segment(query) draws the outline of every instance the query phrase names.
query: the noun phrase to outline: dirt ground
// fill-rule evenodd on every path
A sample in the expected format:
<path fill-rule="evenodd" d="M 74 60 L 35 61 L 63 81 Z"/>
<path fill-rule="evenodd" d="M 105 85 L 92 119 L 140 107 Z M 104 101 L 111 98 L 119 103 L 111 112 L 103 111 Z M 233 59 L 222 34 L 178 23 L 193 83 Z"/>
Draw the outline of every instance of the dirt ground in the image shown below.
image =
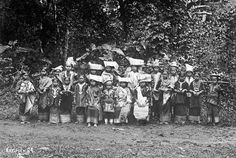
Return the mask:
<path fill-rule="evenodd" d="M 183 126 L 173 125 L 163 125 L 151 124 L 144 126 L 138 126 L 134 125 L 122 126 L 101 125 L 97 127 L 91 127 L 89 128 L 84 125 L 75 124 L 49 125 L 46 123 L 34 123 L 23 125 L 16 121 L 0 121 L 0 158 L 12 158 L 16 157 L 21 158 L 93 158 L 114 158 L 118 157 L 131 158 L 155 158 L 159 157 L 178 158 L 199 158 L 206 158 L 236 158 L 236 128 L 230 127 L 212 127 L 197 125 L 187 125 Z"/>

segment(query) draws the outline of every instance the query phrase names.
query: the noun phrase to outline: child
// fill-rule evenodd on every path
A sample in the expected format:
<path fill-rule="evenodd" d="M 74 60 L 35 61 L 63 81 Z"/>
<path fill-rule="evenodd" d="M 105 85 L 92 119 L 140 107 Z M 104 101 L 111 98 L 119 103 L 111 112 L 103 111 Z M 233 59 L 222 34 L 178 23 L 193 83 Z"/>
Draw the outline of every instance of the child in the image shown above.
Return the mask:
<path fill-rule="evenodd" d="M 59 82 L 57 78 L 53 78 L 52 81 L 52 85 L 49 89 L 49 96 L 48 94 L 49 98 L 50 112 L 49 122 L 52 123 L 57 123 L 55 124 L 59 123 L 60 119 L 59 118 L 59 109 L 60 103 L 61 99 L 60 101 L 60 96 L 61 88 Z"/>
<path fill-rule="evenodd" d="M 159 60 L 155 60 L 153 64 L 153 71 L 152 75 L 153 85 L 153 104 L 151 112 L 152 112 L 152 118 L 159 118 L 160 116 L 160 94 L 157 89 L 157 87 L 160 87 L 160 79 L 161 75 L 159 65 L 160 67 L 159 62 Z"/>
<path fill-rule="evenodd" d="M 96 128 L 98 124 L 99 112 L 100 108 L 101 110 L 101 91 L 97 83 L 100 82 L 102 82 L 102 80 L 101 76 L 93 75 L 89 75 L 88 78 L 90 82 L 90 86 L 88 88 L 86 93 L 87 93 L 88 106 L 87 109 L 87 119 L 88 127 L 92 126 L 91 125 L 92 122 Z"/>
<path fill-rule="evenodd" d="M 115 89 L 113 87 L 113 81 L 110 80 L 105 82 L 105 87 L 103 91 L 103 104 L 104 116 L 104 120 L 105 124 L 108 124 L 108 122 L 111 124 L 115 123 L 114 122 L 115 102 Z"/>
<path fill-rule="evenodd" d="M 78 83 L 76 83 L 75 88 L 75 96 L 76 112 L 76 123 L 83 123 L 85 119 L 87 99 L 87 95 L 86 90 L 87 92 L 88 85 L 85 81 L 85 75 L 81 75 L 83 74 L 79 75 L 78 76 Z"/>
<path fill-rule="evenodd" d="M 20 104 L 19 109 L 20 120 L 22 124 L 27 123 L 29 123 L 29 118 L 30 112 L 34 104 L 35 100 L 35 89 L 33 85 L 30 80 L 27 72 L 23 72 L 22 75 L 22 79 L 17 83 L 17 87 L 16 88 L 19 95 L 20 100 Z"/>
<path fill-rule="evenodd" d="M 211 77 L 212 81 L 214 82 L 209 85 L 209 90 L 207 102 L 207 111 L 208 119 L 208 123 L 218 124 L 220 122 L 219 113 L 220 109 L 219 108 L 219 96 L 220 86 L 217 82 L 217 76 L 215 75 L 211 75 Z"/>
<path fill-rule="evenodd" d="M 128 123 L 128 118 L 127 118 L 130 111 L 132 100 L 132 96 L 129 88 L 128 87 L 128 83 L 130 82 L 129 78 L 124 78 L 120 77 L 118 78 L 119 82 L 119 85 L 115 93 L 116 98 L 117 102 L 116 106 L 115 107 L 115 118 L 114 122 L 117 124 L 122 123 Z"/>
<path fill-rule="evenodd" d="M 173 87 L 172 88 L 173 83 L 171 81 L 168 77 L 168 74 L 166 70 L 165 70 L 162 75 L 161 80 L 160 87 L 158 87 L 158 91 L 160 91 L 161 95 L 160 93 L 161 98 L 160 98 L 162 102 L 161 101 L 160 118 L 160 124 L 168 124 L 171 120 L 171 111 L 170 100 L 171 94 Z"/>
<path fill-rule="evenodd" d="M 101 75 L 103 69 L 104 69 L 102 65 L 98 64 L 95 64 L 90 62 L 88 63 L 89 67 L 89 71 L 90 70 L 89 74 L 96 75 Z"/>
<path fill-rule="evenodd" d="M 139 70 L 139 66 L 140 68 L 143 64 L 144 66 L 144 61 L 140 59 L 138 59 L 128 58 L 129 61 L 131 66 L 131 71 L 127 73 L 127 77 L 130 78 L 130 82 L 129 86 L 132 92 L 132 94 L 137 87 L 138 87 L 139 83 L 138 81 L 139 79 L 140 74 L 138 70 Z"/>
<path fill-rule="evenodd" d="M 176 94 L 175 99 L 174 111 L 175 115 L 175 123 L 185 124 L 187 116 L 187 112 L 186 99 L 187 99 L 186 92 L 188 88 L 188 84 L 189 83 L 185 82 L 185 75 L 182 71 L 179 75 L 179 79 L 175 84 L 174 90 Z"/>
<path fill-rule="evenodd" d="M 149 121 L 149 109 L 151 97 L 150 93 L 151 93 L 150 87 L 147 86 L 147 83 L 151 82 L 151 75 L 147 74 L 142 74 L 140 77 L 139 81 L 139 85 L 135 91 L 135 99 L 134 108 L 134 112 L 133 112 L 136 119 L 137 119 L 138 123 L 142 123 L 141 122 L 145 123 Z"/>
<path fill-rule="evenodd" d="M 114 68 L 118 69 L 118 64 L 114 61 L 104 61 L 105 69 L 102 74 L 103 75 L 101 75 L 103 79 L 103 83 L 105 83 L 105 82 L 110 80 L 114 82 L 114 74 L 113 72 Z"/>
<path fill-rule="evenodd" d="M 39 79 L 39 90 L 38 88 L 39 96 L 38 113 L 38 120 L 39 122 L 44 121 L 42 122 L 47 121 L 48 121 L 50 110 L 50 108 L 48 102 L 48 91 L 50 87 L 52 84 L 52 79 L 48 77 L 47 78 L 47 73 L 46 68 L 43 68 L 41 72 L 41 75 Z"/>
<path fill-rule="evenodd" d="M 200 123 L 200 119 L 201 103 L 201 95 L 203 92 L 203 84 L 200 79 L 200 76 L 197 72 L 194 76 L 194 80 L 190 85 L 190 91 L 192 94 L 190 100 L 189 118 L 189 121 L 190 119 L 191 123 L 195 123 L 194 122 Z"/>

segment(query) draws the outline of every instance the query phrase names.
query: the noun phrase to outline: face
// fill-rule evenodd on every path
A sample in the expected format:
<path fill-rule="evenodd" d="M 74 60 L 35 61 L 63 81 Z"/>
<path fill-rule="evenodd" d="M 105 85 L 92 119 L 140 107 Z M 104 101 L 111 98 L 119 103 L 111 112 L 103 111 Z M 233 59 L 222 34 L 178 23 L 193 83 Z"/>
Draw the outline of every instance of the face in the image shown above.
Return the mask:
<path fill-rule="evenodd" d="M 118 70 L 121 72 L 124 72 L 125 69 L 124 66 L 119 66 Z"/>
<path fill-rule="evenodd" d="M 41 72 L 41 73 L 43 76 L 47 74 L 45 73 L 47 73 L 45 69 L 44 68 Z"/>
<path fill-rule="evenodd" d="M 185 80 L 185 76 L 184 75 L 180 75 L 182 76 L 179 76 L 180 81 L 184 81 Z"/>
<path fill-rule="evenodd" d="M 97 71 L 95 70 L 90 70 L 90 74 L 95 75 L 97 74 Z"/>
<path fill-rule="evenodd" d="M 200 78 L 199 74 L 195 74 L 194 79 L 198 81 Z"/>
<path fill-rule="evenodd" d="M 71 65 L 67 65 L 66 64 L 65 69 L 68 71 L 72 70 L 72 66 Z"/>
<path fill-rule="evenodd" d="M 69 79 L 65 79 L 64 81 L 65 85 L 69 85 L 70 84 L 70 80 Z"/>
<path fill-rule="evenodd" d="M 106 85 L 107 90 L 108 89 L 111 89 L 112 87 L 112 85 Z"/>
<path fill-rule="evenodd" d="M 81 83 L 85 82 L 85 78 L 82 74 L 79 78 L 79 82 Z"/>
<path fill-rule="evenodd" d="M 107 72 L 111 72 L 112 71 L 112 67 L 108 66 L 106 67 L 105 68 L 106 73 Z"/>
<path fill-rule="evenodd" d="M 28 79 L 29 76 L 26 74 L 24 74 L 23 77 L 24 80 Z"/>
<path fill-rule="evenodd" d="M 120 82 L 120 86 L 123 88 L 127 87 L 127 83 L 125 82 Z"/>
<path fill-rule="evenodd" d="M 193 76 L 192 75 L 192 72 L 191 71 L 187 71 L 187 74 L 185 74 L 189 77 Z"/>
<path fill-rule="evenodd" d="M 92 80 L 90 80 L 90 84 L 93 86 L 96 86 L 96 81 Z"/>
<path fill-rule="evenodd" d="M 160 72 L 159 67 L 155 66 L 153 69 L 154 72 L 159 72 L 159 70 Z"/>
<path fill-rule="evenodd" d="M 131 70 L 134 72 L 137 72 L 138 70 L 137 66 L 131 66 Z"/>
<path fill-rule="evenodd" d="M 146 83 L 144 82 L 140 82 L 139 86 L 140 84 L 140 87 L 142 87 L 146 86 Z"/>
<path fill-rule="evenodd" d="M 164 79 L 167 79 L 168 75 L 167 72 L 163 72 L 162 76 L 163 76 Z"/>
<path fill-rule="evenodd" d="M 53 80 L 53 84 L 52 82 L 53 86 L 57 86 L 58 84 L 57 80 Z"/>

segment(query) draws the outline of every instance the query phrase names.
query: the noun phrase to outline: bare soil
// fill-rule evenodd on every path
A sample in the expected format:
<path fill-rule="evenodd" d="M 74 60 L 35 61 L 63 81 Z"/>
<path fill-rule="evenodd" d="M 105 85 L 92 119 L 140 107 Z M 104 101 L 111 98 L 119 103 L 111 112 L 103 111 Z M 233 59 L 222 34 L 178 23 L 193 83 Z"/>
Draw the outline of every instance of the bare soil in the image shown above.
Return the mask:
<path fill-rule="evenodd" d="M 144 126 L 131 125 L 125 126 L 121 126 L 101 125 L 97 127 L 86 127 L 86 125 L 74 124 L 72 123 L 68 124 L 50 125 L 46 123 L 38 123 L 34 122 L 29 124 L 22 125 L 17 121 L 0 121 L 0 158 L 12 158 L 16 157 L 23 158 L 65 158 L 114 158 L 118 157 L 129 158 L 155 158 L 159 157 L 176 158 L 222 158 L 236 158 L 236 128 L 230 127 L 219 127 L 196 125 L 187 125 L 181 126 L 170 124 L 172 125 L 163 125 L 151 124 Z"/>

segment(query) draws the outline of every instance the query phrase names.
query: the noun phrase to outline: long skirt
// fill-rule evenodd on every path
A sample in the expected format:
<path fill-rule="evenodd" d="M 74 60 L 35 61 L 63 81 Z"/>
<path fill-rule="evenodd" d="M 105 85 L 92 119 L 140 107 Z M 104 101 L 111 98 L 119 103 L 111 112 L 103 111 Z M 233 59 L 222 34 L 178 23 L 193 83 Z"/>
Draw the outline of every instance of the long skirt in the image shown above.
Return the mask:
<path fill-rule="evenodd" d="M 48 121 L 49 119 L 50 107 L 49 109 L 48 102 L 48 94 L 46 93 L 42 94 L 41 94 L 39 99 L 38 110 L 38 119 L 41 121 Z"/>
<path fill-rule="evenodd" d="M 55 123 L 56 124 L 60 122 L 59 110 L 58 107 L 51 107 L 50 110 L 49 122 L 51 123 Z"/>
<path fill-rule="evenodd" d="M 19 117 L 20 121 L 28 121 L 29 120 L 30 112 L 29 110 L 26 114 L 25 111 L 26 103 L 21 103 L 19 106 Z"/>
<path fill-rule="evenodd" d="M 99 110 L 97 108 L 93 107 L 88 107 L 87 112 L 87 123 L 91 123 L 98 124 Z"/>
<path fill-rule="evenodd" d="M 61 96 L 61 100 L 60 109 L 61 113 L 66 114 L 71 114 L 72 109 L 73 95 L 71 94 L 64 94 Z"/>
<path fill-rule="evenodd" d="M 161 103 L 159 100 L 154 100 L 153 98 L 153 104 L 151 112 L 152 112 L 152 116 L 153 116 L 159 119 L 160 115 Z"/>
<path fill-rule="evenodd" d="M 84 123 L 85 122 L 86 114 L 86 108 L 84 107 L 76 107 L 76 120 L 77 122 Z"/>
<path fill-rule="evenodd" d="M 174 107 L 175 117 L 175 121 L 178 122 L 183 122 L 184 121 L 185 122 L 186 121 L 187 113 L 187 109 L 186 105 L 182 104 L 176 104 Z"/>
<path fill-rule="evenodd" d="M 207 112 L 208 118 L 208 122 L 211 122 L 218 123 L 220 118 L 219 119 L 219 114 L 220 110 L 218 106 L 211 104 L 208 103 L 207 106 Z"/>
<path fill-rule="evenodd" d="M 125 122 L 126 124 L 128 120 L 128 116 L 130 112 L 131 106 L 131 104 L 127 104 L 121 108 L 119 119 L 120 119 L 120 122 Z"/>
<path fill-rule="evenodd" d="M 122 107 L 115 107 L 114 118 L 114 123 L 121 123 L 120 116 L 121 111 Z"/>
<path fill-rule="evenodd" d="M 160 121 L 161 122 L 170 122 L 171 120 L 171 108 L 170 104 L 171 104 L 169 99 L 166 104 L 161 106 Z"/>
<path fill-rule="evenodd" d="M 199 107 L 191 107 L 189 110 L 189 120 L 192 121 L 198 121 L 199 123 L 200 119 L 200 114 L 201 108 Z"/>
<path fill-rule="evenodd" d="M 140 107 L 139 107 L 137 103 L 134 103 L 134 109 L 133 113 L 135 117 L 138 121 L 140 120 L 144 120 L 149 121 L 149 108 L 148 103 L 146 106 Z"/>

